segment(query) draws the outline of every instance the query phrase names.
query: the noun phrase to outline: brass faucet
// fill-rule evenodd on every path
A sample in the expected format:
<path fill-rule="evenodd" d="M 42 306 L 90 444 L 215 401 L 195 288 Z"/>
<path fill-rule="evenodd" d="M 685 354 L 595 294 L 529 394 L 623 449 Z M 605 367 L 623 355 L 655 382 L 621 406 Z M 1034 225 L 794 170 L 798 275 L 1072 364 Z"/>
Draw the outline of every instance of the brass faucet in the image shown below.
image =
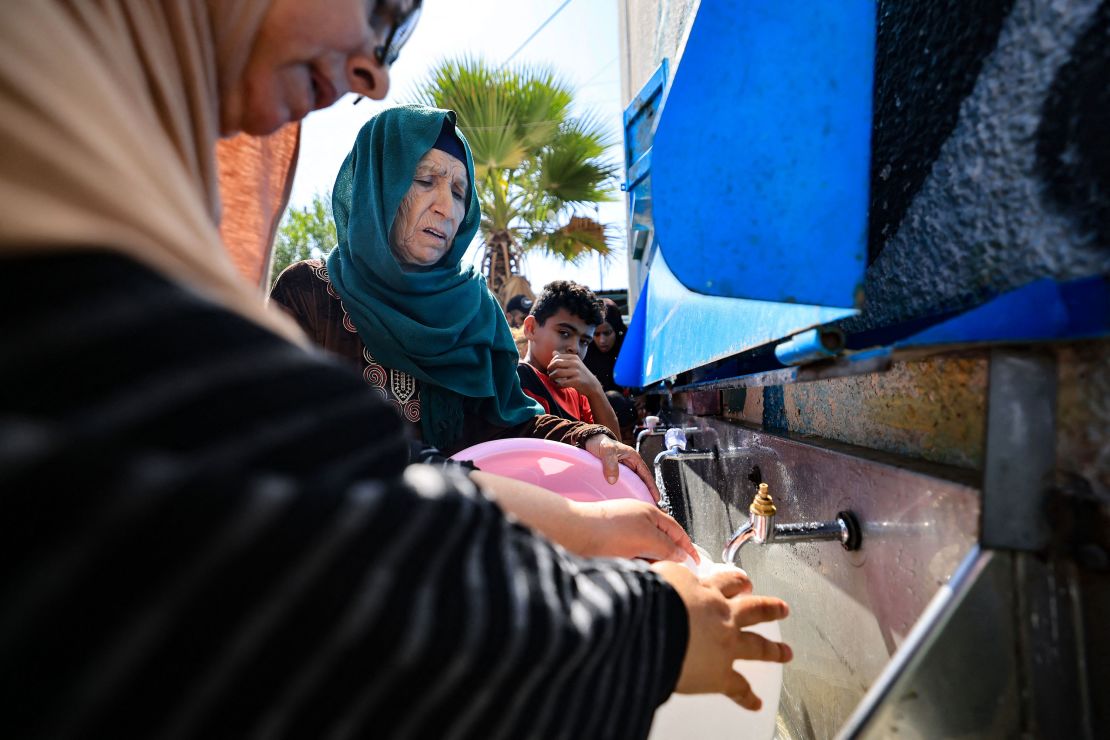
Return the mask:
<path fill-rule="evenodd" d="M 810 522 L 775 525 L 776 508 L 766 483 L 760 483 L 756 494 L 749 508 L 749 520 L 734 532 L 723 550 L 722 559 L 724 563 L 734 564 L 742 547 L 751 540 L 758 544 L 770 544 L 774 542 L 839 541 L 846 550 L 858 550 L 861 543 L 861 531 L 857 520 L 851 512 L 841 511 L 833 522 Z"/>

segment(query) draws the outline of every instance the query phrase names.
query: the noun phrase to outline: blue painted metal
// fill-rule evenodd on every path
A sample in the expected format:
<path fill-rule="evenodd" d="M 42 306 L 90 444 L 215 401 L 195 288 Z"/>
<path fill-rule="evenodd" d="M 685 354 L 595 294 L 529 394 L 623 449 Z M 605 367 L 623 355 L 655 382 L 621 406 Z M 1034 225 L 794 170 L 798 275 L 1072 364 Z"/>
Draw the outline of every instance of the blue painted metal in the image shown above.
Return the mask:
<path fill-rule="evenodd" d="M 669 62 L 665 59 L 626 109 L 624 115 L 624 140 L 626 180 L 620 187 L 629 193 L 629 229 L 632 259 L 649 261 L 654 245 L 654 231 L 652 217 L 652 201 L 649 175 L 651 170 L 653 138 L 658 120 L 657 115 L 668 77 Z"/>
<path fill-rule="evenodd" d="M 1040 279 L 1007 293 L 894 344 L 896 349 L 936 345 L 1067 340 L 1101 337 L 1110 334 L 1110 277 L 1097 276 L 1059 283 L 1051 279 Z"/>
<path fill-rule="evenodd" d="M 899 358 L 919 356 L 922 349 L 933 348 L 937 350 L 987 345 L 1083 340 L 1110 336 L 1110 278 L 1102 275 L 1064 282 L 1042 279 L 994 298 L 962 313 L 946 313 L 928 327 L 909 336 L 897 327 L 891 328 L 893 344 L 875 347 L 871 341 L 857 339 L 862 336 L 875 337 L 877 329 L 847 337 L 847 346 L 869 346 L 873 348 L 844 355 L 827 364 L 783 368 L 766 346 L 695 370 L 689 382 L 673 390 L 701 390 L 730 387 L 757 387 L 880 372 Z"/>
<path fill-rule="evenodd" d="M 834 357 L 844 348 L 844 335 L 837 329 L 831 328 L 825 330 L 818 328 L 803 332 L 776 346 L 774 350 L 775 357 L 784 365 L 801 365 Z"/>
<path fill-rule="evenodd" d="M 632 190 L 644 180 L 650 172 L 651 166 L 652 150 L 649 148 L 635 160 L 635 161 L 627 170 L 627 181 L 622 185 L 622 189 L 628 191 Z"/>
<path fill-rule="evenodd" d="M 670 270 L 658 249 L 652 259 L 648 279 L 643 288 L 615 369 L 615 380 L 623 385 L 641 387 L 708 363 L 743 352 L 783 337 L 855 314 L 855 309 L 776 303 L 702 295 L 691 291 L 681 284 Z"/>
<path fill-rule="evenodd" d="M 650 153 L 657 124 L 657 115 L 667 80 L 669 68 L 669 61 L 665 59 L 625 109 L 623 120 L 624 133 L 625 165 L 628 175 L 628 181 L 622 186 L 622 190 L 630 190 L 644 178 L 650 168 Z M 640 162 L 647 155 L 647 160 Z"/>
<path fill-rule="evenodd" d="M 651 203 L 650 194 L 646 187 L 634 189 L 629 195 L 629 217 L 632 259 L 650 261 L 651 249 L 654 245 L 653 238 L 653 229 L 651 225 Z"/>
<path fill-rule="evenodd" d="M 680 63 L 666 97 L 652 148 L 652 189 L 655 236 L 676 277 L 693 291 L 710 295 L 843 307 L 857 306 L 866 261 L 872 88 L 876 7 L 874 0 L 802 3 L 773 0 L 702 0 Z"/>
<path fill-rule="evenodd" d="M 631 315 L 620 352 L 614 366 L 614 380 L 620 385 L 633 388 L 639 388 L 647 385 L 642 373 L 644 351 L 648 293 L 651 280 L 650 272 L 642 287 L 637 304 Z"/>

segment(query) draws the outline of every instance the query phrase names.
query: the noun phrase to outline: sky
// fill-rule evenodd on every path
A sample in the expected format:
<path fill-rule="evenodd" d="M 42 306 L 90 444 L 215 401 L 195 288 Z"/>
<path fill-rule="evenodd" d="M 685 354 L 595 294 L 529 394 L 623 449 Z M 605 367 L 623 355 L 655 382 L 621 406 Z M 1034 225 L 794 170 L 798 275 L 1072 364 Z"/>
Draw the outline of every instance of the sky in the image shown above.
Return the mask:
<path fill-rule="evenodd" d="M 391 105 L 410 102 L 418 86 L 441 59 L 476 55 L 492 63 L 504 63 L 565 0 L 424 0 L 422 18 L 391 71 L 391 88 L 385 101 L 364 100 L 355 107 L 350 95 L 330 108 L 312 113 L 304 122 L 299 162 L 290 201 L 294 207 L 310 203 L 314 193 L 331 191 L 335 176 L 363 123 L 376 112 Z M 621 106 L 617 4 L 612 0 L 570 0 L 569 4 L 510 61 L 549 65 L 575 89 L 575 111 L 592 111 L 608 124 L 615 145 L 610 156 L 620 162 Z M 612 242 L 617 249 L 606 264 L 591 256 L 579 266 L 572 266 L 536 253 L 525 258 L 524 271 L 536 292 L 553 279 L 572 279 L 596 289 L 627 288 L 628 280 L 624 254 L 625 208 L 623 194 L 617 190 L 615 202 L 602 204 L 595 216 L 616 235 Z M 477 239 L 465 258 L 477 266 L 480 258 Z"/>

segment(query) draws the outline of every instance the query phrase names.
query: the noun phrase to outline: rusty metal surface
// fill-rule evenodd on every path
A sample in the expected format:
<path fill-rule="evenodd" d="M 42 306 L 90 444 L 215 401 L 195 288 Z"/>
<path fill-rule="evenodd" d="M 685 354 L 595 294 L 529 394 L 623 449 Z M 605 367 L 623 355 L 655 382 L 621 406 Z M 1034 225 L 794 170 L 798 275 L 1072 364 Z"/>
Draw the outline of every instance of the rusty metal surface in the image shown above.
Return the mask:
<path fill-rule="evenodd" d="M 778 431 L 810 435 L 967 469 L 982 469 L 984 454 L 983 442 L 986 420 L 988 364 L 986 352 L 975 351 L 893 363 L 888 371 L 802 383 L 756 388 L 737 388 L 721 391 L 723 414 Z M 674 393 L 675 404 L 682 404 L 683 393 Z"/>
<path fill-rule="evenodd" d="M 837 542 L 755 545 L 743 549 L 741 566 L 750 572 L 757 591 L 782 597 L 791 605 L 792 615 L 782 626 L 784 638 L 793 645 L 797 658 L 786 669 L 780 713 L 780 737 L 832 737 L 862 699 L 940 586 L 946 583 L 975 542 L 979 518 L 979 492 L 967 472 L 830 442 L 821 443 L 769 434 L 723 420 L 676 416 L 675 422 L 712 428 L 721 442 L 718 459 L 664 463 L 670 496 L 679 506 L 694 542 L 718 554 L 730 534 L 744 521 L 758 482 L 769 484 L 782 522 L 833 519 L 839 510 L 854 511 L 863 528 L 862 549 L 848 553 Z"/>
<path fill-rule="evenodd" d="M 1061 469 L 1084 479 L 1094 492 L 1106 499 L 1110 499 L 1110 339 L 1062 346 L 1058 354 L 1059 382 L 1057 450 L 1057 462 Z"/>

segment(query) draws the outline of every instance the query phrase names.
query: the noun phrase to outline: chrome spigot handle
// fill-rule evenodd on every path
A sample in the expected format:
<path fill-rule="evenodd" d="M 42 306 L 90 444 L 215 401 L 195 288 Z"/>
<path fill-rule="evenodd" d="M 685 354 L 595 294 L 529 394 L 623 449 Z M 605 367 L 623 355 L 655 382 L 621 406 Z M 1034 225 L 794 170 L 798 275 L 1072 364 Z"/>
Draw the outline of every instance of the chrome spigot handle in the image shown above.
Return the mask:
<path fill-rule="evenodd" d="M 660 493 L 659 507 L 665 512 L 673 515 L 673 508 L 665 484 L 662 469 L 662 461 L 668 457 L 675 456 L 686 450 L 686 439 L 684 431 L 680 427 L 668 429 L 664 435 L 664 449 L 655 457 L 653 465 L 656 485 Z"/>
<path fill-rule="evenodd" d="M 645 437 L 657 434 L 657 428 L 661 422 L 659 416 L 652 416 L 648 415 L 644 420 L 645 427 L 639 431 L 636 437 L 635 448 L 638 453 L 641 451 L 641 445 Z"/>
<path fill-rule="evenodd" d="M 687 440 L 684 429 L 680 427 L 676 427 L 666 430 L 664 437 L 664 448 L 667 450 L 685 451 L 687 446 Z"/>

